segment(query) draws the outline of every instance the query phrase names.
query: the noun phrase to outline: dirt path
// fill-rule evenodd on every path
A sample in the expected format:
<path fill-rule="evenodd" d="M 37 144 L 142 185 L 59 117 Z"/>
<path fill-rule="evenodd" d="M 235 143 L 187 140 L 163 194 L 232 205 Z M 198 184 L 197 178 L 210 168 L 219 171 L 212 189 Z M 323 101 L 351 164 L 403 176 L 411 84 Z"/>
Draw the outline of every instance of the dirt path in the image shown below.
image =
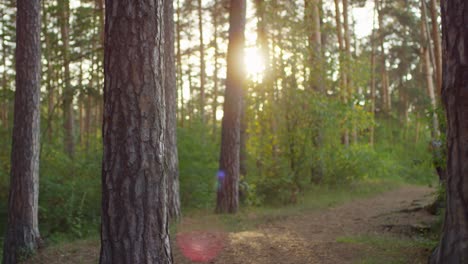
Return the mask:
<path fill-rule="evenodd" d="M 421 209 L 411 212 L 413 208 L 429 203 L 432 190 L 428 188 L 411 186 L 406 186 L 399 189 L 382 194 L 373 198 L 361 199 L 328 209 L 302 214 L 259 226 L 256 230 L 233 233 L 229 234 L 228 244 L 218 258 L 209 263 L 221 263 L 240 264 L 253 263 L 258 264 L 287 263 L 318 263 L 322 264 L 351 263 L 361 263 L 372 249 L 367 245 L 351 243 L 336 242 L 347 237 L 380 236 L 396 236 L 407 235 L 411 233 L 411 229 L 427 222 L 433 221 L 433 217 Z M 407 252 L 409 258 L 397 263 L 424 263 L 428 252 L 420 249 L 412 249 Z M 177 248 L 175 254 L 175 263 L 192 263 L 183 257 Z M 390 263 L 381 258 L 374 263 Z"/>
<path fill-rule="evenodd" d="M 357 199 L 344 204 L 324 210 L 308 211 L 292 216 L 265 222 L 249 230 L 240 232 L 222 232 L 226 242 L 224 248 L 217 258 L 207 263 L 225 264 L 305 264 L 374 263 L 378 264 L 387 263 L 426 263 L 429 252 L 427 248 L 415 246 L 411 243 L 401 243 L 409 240 L 419 226 L 434 221 L 434 217 L 430 215 L 424 210 L 412 210 L 430 202 L 432 190 L 428 188 L 412 186 L 405 186 L 398 189 L 370 198 Z M 97 263 L 99 251 L 99 240 L 89 240 L 48 248 L 42 251 L 27 263 L 33 264 L 78 263 Z M 179 247 L 174 241 L 174 263 L 188 264 L 192 262 L 183 256 Z M 210 225 L 207 220 L 206 227 Z"/>

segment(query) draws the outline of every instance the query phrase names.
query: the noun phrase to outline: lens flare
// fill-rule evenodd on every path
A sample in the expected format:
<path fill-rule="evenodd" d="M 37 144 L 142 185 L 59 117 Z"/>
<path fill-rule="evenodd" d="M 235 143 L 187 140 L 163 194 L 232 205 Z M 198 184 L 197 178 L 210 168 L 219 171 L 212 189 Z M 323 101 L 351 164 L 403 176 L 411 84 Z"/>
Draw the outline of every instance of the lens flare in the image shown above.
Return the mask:
<path fill-rule="evenodd" d="M 192 231 L 186 232 L 178 233 L 176 237 L 177 244 L 185 257 L 194 262 L 205 263 L 209 262 L 216 258 L 225 246 L 226 242 L 226 236 L 223 232 L 203 231 Z"/>

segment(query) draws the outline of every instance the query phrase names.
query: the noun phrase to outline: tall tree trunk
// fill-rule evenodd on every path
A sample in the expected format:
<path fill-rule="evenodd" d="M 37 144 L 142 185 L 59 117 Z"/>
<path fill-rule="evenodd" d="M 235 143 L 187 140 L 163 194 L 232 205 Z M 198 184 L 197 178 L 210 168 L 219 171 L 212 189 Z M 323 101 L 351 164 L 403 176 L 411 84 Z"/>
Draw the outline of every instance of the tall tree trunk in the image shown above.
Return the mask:
<path fill-rule="evenodd" d="M 371 58 L 371 99 L 370 97 L 371 105 L 370 111 L 373 120 L 371 121 L 375 122 L 375 112 L 376 90 L 376 78 L 375 73 L 376 57 L 375 36 L 375 29 L 373 29 L 372 33 L 371 42 L 372 40 L 371 47 L 372 45 Z M 369 139 L 369 143 L 372 147 L 374 145 L 375 129 L 375 128 L 374 124 L 371 124 L 370 131 Z"/>
<path fill-rule="evenodd" d="M 353 97 L 353 87 L 351 70 L 350 70 L 352 58 L 351 49 L 351 38 L 349 22 L 349 5 L 348 0 L 343 0 L 343 24 L 344 32 L 345 54 L 344 64 L 345 70 L 345 75 L 346 85 L 345 83 L 346 91 L 346 96 L 347 100 L 351 105 L 351 111 L 355 111 L 353 101 L 352 103 Z M 352 129 L 351 136 L 353 144 L 357 144 L 357 135 L 356 126 L 354 120 L 351 120 L 353 125 L 352 124 Z"/>
<path fill-rule="evenodd" d="M 310 72 L 309 76 L 308 85 L 314 89 L 320 95 L 324 96 L 325 89 L 323 81 L 323 71 L 321 31 L 320 4 L 320 0 L 304 0 L 304 6 L 305 22 L 308 26 L 309 35 L 308 40 L 308 48 L 309 54 L 307 63 Z M 323 144 L 323 134 L 321 124 L 323 122 L 318 116 L 316 119 L 318 124 L 316 124 L 310 129 L 313 129 L 313 140 L 314 146 L 317 150 L 316 153 L 320 153 L 320 149 Z M 322 180 L 324 167 L 321 156 L 319 156 L 314 159 L 311 174 L 311 181 L 318 183 Z"/>
<path fill-rule="evenodd" d="M 177 73 L 176 77 L 178 88 L 179 93 L 178 93 L 180 100 L 179 99 L 180 105 L 180 112 L 179 116 L 182 128 L 184 125 L 185 117 L 184 100 L 184 96 L 183 91 L 184 87 L 183 76 L 182 57 L 181 44 L 181 13 L 180 15 L 182 6 L 181 8 L 180 0 L 177 0 L 177 8 L 176 15 L 177 13 L 176 31 L 176 35 L 177 51 L 176 58 L 177 62 L 176 65 L 177 69 Z"/>
<path fill-rule="evenodd" d="M 424 65 L 424 71 L 426 79 L 427 91 L 428 95 L 430 99 L 433 110 L 435 110 L 437 106 L 437 102 L 436 102 L 434 85 L 432 67 L 431 68 L 430 51 L 431 47 L 430 45 L 430 41 L 428 37 L 428 32 L 426 27 L 427 23 L 426 24 L 425 0 L 421 0 L 421 30 L 422 38 L 421 42 L 422 48 L 422 54 Z M 440 133 L 439 128 L 437 115 L 435 111 L 433 111 L 432 116 L 432 135 L 434 138 L 438 138 Z"/>
<path fill-rule="evenodd" d="M 321 27 L 320 8 L 320 0 L 304 0 L 305 17 L 304 18 L 306 24 L 308 28 L 308 50 L 309 54 L 307 63 L 310 71 L 310 77 L 309 75 L 308 85 L 312 87 L 320 93 L 324 92 L 323 78 L 322 75 L 323 70 L 322 55 Z"/>
<path fill-rule="evenodd" d="M 73 102 L 74 92 L 71 83 L 69 52 L 69 0 L 64 0 L 60 3 L 59 1 L 60 15 L 60 25 L 62 44 L 62 55 L 64 75 L 63 76 L 64 80 L 63 81 L 64 86 L 63 91 L 63 104 L 64 124 L 63 122 L 64 130 L 64 141 L 65 153 L 71 158 L 73 158 L 75 150 L 74 135 L 74 115 Z"/>
<path fill-rule="evenodd" d="M 229 33 L 229 38 L 227 64 L 227 74 L 224 107 L 224 114 L 222 122 L 222 127 L 221 148 L 218 180 L 219 188 L 217 192 L 217 197 L 216 212 L 221 213 L 236 213 L 238 209 L 239 161 L 240 121 L 242 94 L 242 87 L 244 82 L 245 74 L 243 70 L 244 37 L 246 13 L 246 4 L 245 0 L 231 0 L 230 4 Z"/>
<path fill-rule="evenodd" d="M 379 31 L 378 29 L 379 34 L 380 50 L 381 50 L 380 54 L 381 64 L 381 75 L 382 97 L 382 105 L 384 113 L 389 114 L 391 110 L 391 100 L 389 88 L 388 78 L 388 74 L 386 68 L 386 57 L 384 43 L 383 21 L 382 6 L 381 7 L 382 0 L 375 0 L 375 4 L 377 11 L 378 17 Z"/>
<path fill-rule="evenodd" d="M 204 40 L 203 23 L 202 0 L 198 0 L 198 5 L 197 12 L 198 10 L 199 34 L 199 39 L 200 67 L 200 90 L 199 107 L 202 123 L 205 124 L 205 76 L 206 72 L 205 67 L 205 61 Z"/>
<path fill-rule="evenodd" d="M 139 1 L 119 0 L 106 0 L 105 52 L 104 69 L 105 76 L 104 95 L 105 113 L 103 131 L 102 206 L 101 246 L 100 264 L 111 264 L 173 263 L 168 229 L 168 177 L 166 169 L 166 157 L 165 148 L 166 142 L 165 67 L 165 53 L 164 0 L 143 0 Z"/>
<path fill-rule="evenodd" d="M 441 48 L 439 28 L 438 27 L 439 25 L 437 21 L 438 16 L 437 11 L 438 7 L 437 4 L 437 0 L 430 0 L 431 2 L 431 10 L 432 32 L 432 38 L 434 42 L 435 67 L 436 73 L 436 82 L 437 86 L 436 91 L 436 97 L 439 97 L 441 93 L 442 83 L 442 53 Z"/>
<path fill-rule="evenodd" d="M 3 55 L 2 58 L 2 66 L 4 67 L 2 77 L 2 88 L 5 93 L 8 91 L 8 75 L 6 70 L 8 66 L 6 58 L 7 58 L 7 49 L 6 42 L 5 38 L 1 38 Z M 9 121 L 8 114 L 9 106 L 8 99 L 4 98 L 0 101 L 1 113 L 1 125 L 6 129 L 10 128 L 9 127 Z M 2 23 L 2 32 L 5 32 L 7 23 L 3 22 Z"/>
<path fill-rule="evenodd" d="M 164 86 L 166 109 L 166 125 L 165 144 L 166 166 L 168 178 L 168 208 L 169 218 L 177 220 L 181 214 L 180 202 L 179 183 L 178 155 L 177 144 L 177 119 L 176 115 L 177 103 L 176 94 L 177 94 L 175 61 L 174 46 L 174 16 L 173 1 L 164 1 L 164 36 L 165 44 L 164 49 L 165 61 L 165 79 Z"/>
<path fill-rule="evenodd" d="M 347 79 L 345 67 L 345 63 L 343 57 L 343 53 L 345 49 L 345 45 L 343 41 L 343 32 L 342 25 L 341 21 L 340 0 L 334 0 L 335 6 L 335 17 L 337 34 L 339 47 L 339 62 L 340 84 L 340 92 L 342 99 L 345 104 L 348 102 L 347 87 Z M 349 131 L 346 127 L 342 136 L 343 145 L 348 146 L 349 144 Z"/>
<path fill-rule="evenodd" d="M 47 12 L 42 13 L 42 33 L 44 37 L 45 45 L 44 56 L 46 60 L 46 80 L 47 100 L 48 104 L 47 109 L 47 139 L 50 144 L 53 139 L 53 129 L 52 124 L 53 124 L 52 120 L 54 109 L 54 88 L 52 83 L 53 69 L 52 61 L 51 56 L 51 52 L 53 47 L 51 46 L 47 23 L 48 21 Z M 46 11 L 45 1 L 42 1 L 42 10 Z"/>
<path fill-rule="evenodd" d="M 467 87 L 468 79 L 466 72 L 466 63 L 468 56 L 464 48 L 468 40 L 468 29 L 459 18 L 468 17 L 468 6 L 464 0 L 441 1 L 442 27 L 442 51 L 444 55 L 443 66 L 443 76 L 442 99 L 446 111 L 447 123 L 447 143 L 448 155 L 447 159 L 446 202 L 445 219 L 440 243 L 432 255 L 430 263 L 437 264 L 467 263 L 468 259 L 468 180 L 468 146 L 467 142 L 468 138 L 468 91 Z"/>
<path fill-rule="evenodd" d="M 14 117 L 9 198 L 8 205 L 8 219 L 3 251 L 3 264 L 16 264 L 36 251 L 40 243 L 40 236 L 38 223 L 39 171 L 40 123 L 40 93 L 41 71 L 41 45 L 40 41 L 41 23 L 40 13 L 41 7 L 39 0 L 17 0 L 16 33 L 16 87 L 14 109 Z"/>
<path fill-rule="evenodd" d="M 214 70 L 213 75 L 214 85 L 213 94 L 212 109 L 213 113 L 212 118 L 212 133 L 214 137 L 217 133 L 217 118 L 218 100 L 217 102 L 218 97 L 219 83 L 218 79 L 219 69 L 218 60 L 219 56 L 218 35 L 218 27 L 219 23 L 218 19 L 219 13 L 219 1 L 215 0 L 214 3 L 212 12 L 213 26 L 214 33 L 213 34 L 214 40 L 213 38 L 214 54 L 214 66 L 213 64 Z"/>

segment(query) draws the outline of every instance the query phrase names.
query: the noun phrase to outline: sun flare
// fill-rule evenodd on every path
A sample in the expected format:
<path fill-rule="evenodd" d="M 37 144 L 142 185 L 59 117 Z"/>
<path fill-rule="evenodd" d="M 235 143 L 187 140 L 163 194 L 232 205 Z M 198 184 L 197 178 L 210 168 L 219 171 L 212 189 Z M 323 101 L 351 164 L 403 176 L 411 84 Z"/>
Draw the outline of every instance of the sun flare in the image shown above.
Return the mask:
<path fill-rule="evenodd" d="M 265 62 L 264 57 L 261 51 L 256 47 L 250 47 L 245 49 L 245 56 L 244 61 L 245 65 L 245 69 L 247 73 L 249 79 L 251 79 L 255 81 L 260 81 L 263 73 L 265 69 Z"/>

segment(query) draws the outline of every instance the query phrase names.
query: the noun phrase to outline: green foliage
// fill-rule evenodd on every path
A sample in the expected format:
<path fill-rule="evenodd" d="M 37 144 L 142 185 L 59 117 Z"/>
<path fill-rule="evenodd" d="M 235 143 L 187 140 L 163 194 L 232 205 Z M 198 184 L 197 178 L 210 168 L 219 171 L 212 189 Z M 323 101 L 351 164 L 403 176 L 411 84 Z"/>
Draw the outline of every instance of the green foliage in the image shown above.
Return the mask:
<path fill-rule="evenodd" d="M 96 232 L 100 219 L 100 192 L 101 152 L 97 151 L 92 153 L 79 153 L 73 162 L 62 152 L 52 147 L 45 145 L 42 152 L 40 174 L 40 202 L 39 215 L 42 233 L 45 237 L 59 233 L 65 234 L 70 237 L 81 238 Z"/>
<path fill-rule="evenodd" d="M 213 140 L 212 136 L 208 132 L 211 128 L 198 122 L 193 122 L 190 127 L 178 128 L 178 135 L 179 171 L 181 203 L 184 208 L 207 208 L 212 207 L 215 199 L 215 192 L 216 174 L 218 167 L 219 146 L 218 139 Z"/>

